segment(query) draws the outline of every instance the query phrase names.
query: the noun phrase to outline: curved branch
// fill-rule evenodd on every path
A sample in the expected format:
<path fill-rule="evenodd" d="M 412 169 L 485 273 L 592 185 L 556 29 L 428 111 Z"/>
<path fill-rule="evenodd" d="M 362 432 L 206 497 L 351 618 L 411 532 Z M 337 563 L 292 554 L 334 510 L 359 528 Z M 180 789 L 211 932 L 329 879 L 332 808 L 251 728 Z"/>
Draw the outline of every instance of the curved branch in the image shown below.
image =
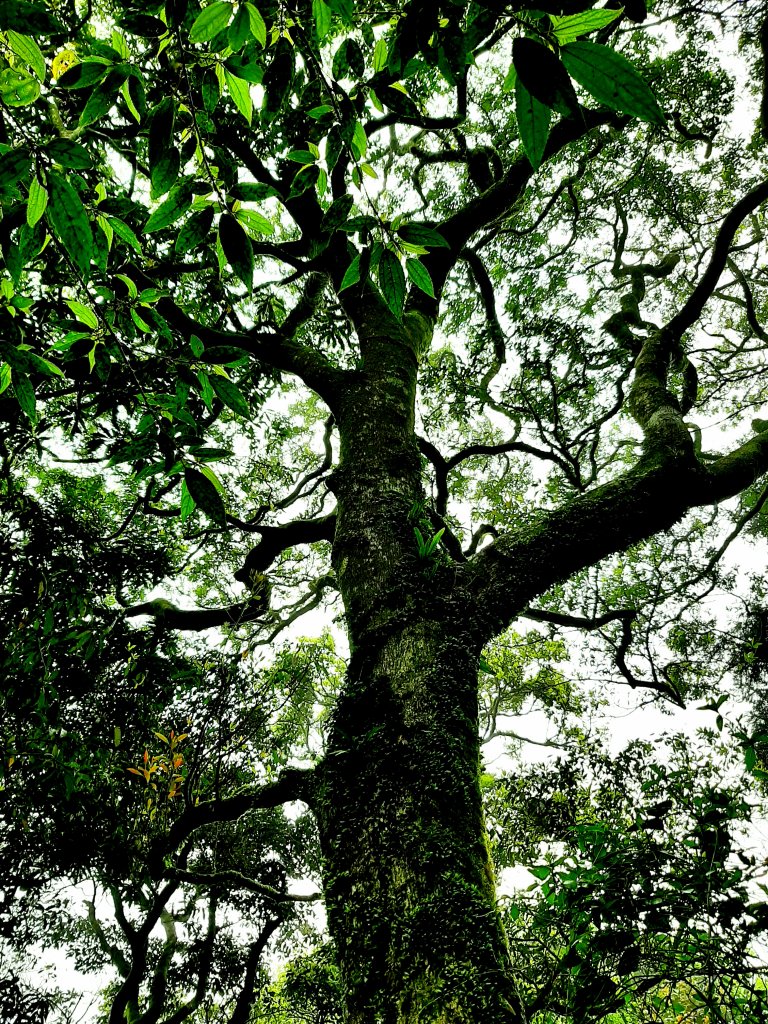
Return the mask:
<path fill-rule="evenodd" d="M 472 624 L 480 644 L 500 632 L 538 595 L 581 570 L 675 525 L 692 508 L 718 503 L 743 491 L 768 471 L 768 431 L 758 435 L 731 453 L 706 465 L 698 462 L 691 451 L 683 457 L 647 458 L 616 479 L 577 496 L 558 509 L 542 514 L 537 521 L 505 534 L 456 570 L 458 587 L 463 591 L 464 607 L 473 608 Z"/>
<path fill-rule="evenodd" d="M 186 838 L 199 828 L 209 824 L 236 820 L 250 811 L 275 807 L 295 801 L 301 801 L 311 806 L 313 799 L 314 769 L 287 768 L 283 771 L 278 779 L 244 791 L 228 798 L 205 801 L 195 806 L 187 807 L 181 816 L 171 827 L 163 846 L 168 850 L 176 850 Z"/>
<path fill-rule="evenodd" d="M 335 512 L 315 520 L 296 520 L 279 526 L 259 525 L 250 527 L 261 534 L 261 541 L 250 550 L 241 569 L 234 573 L 234 579 L 248 585 L 254 573 L 263 573 L 270 567 L 281 553 L 297 545 L 314 543 L 324 540 L 332 542 L 334 538 L 336 519 Z"/>
<path fill-rule="evenodd" d="M 493 222 L 508 215 L 523 194 L 534 172 L 527 157 L 522 154 L 514 161 L 500 180 L 467 204 L 446 220 L 437 225 L 437 229 L 448 243 L 448 248 L 433 249 L 423 260 L 432 278 L 436 299 L 430 299 L 422 293 L 411 292 L 408 305 L 427 315 L 435 318 L 439 301 L 447 276 L 472 235 Z M 583 120 L 563 119 L 551 130 L 542 160 L 550 159 L 571 143 L 583 137 L 597 127 L 609 124 L 619 126 L 626 124 L 629 119 L 610 112 L 581 108 Z"/>
<path fill-rule="evenodd" d="M 144 615 L 152 617 L 160 627 L 184 631 L 200 631 L 225 625 L 238 626 L 264 617 L 268 611 L 264 598 L 249 599 L 223 608 L 197 609 L 182 609 L 163 599 L 157 599 L 127 608 L 124 613 L 128 618 Z"/>
<path fill-rule="evenodd" d="M 708 266 L 685 304 L 662 330 L 676 341 L 699 319 L 706 303 L 711 296 L 726 265 L 732 242 L 737 231 L 746 217 L 768 199 L 768 180 L 758 185 L 738 201 L 725 217 L 716 236 Z"/>
<path fill-rule="evenodd" d="M 270 900 L 277 903 L 288 903 L 315 902 L 323 898 L 320 892 L 304 895 L 284 893 L 264 883 L 259 882 L 235 870 L 225 870 L 212 873 L 184 870 L 173 870 L 168 872 L 168 876 L 178 881 L 215 888 L 240 888 L 261 895 Z"/>

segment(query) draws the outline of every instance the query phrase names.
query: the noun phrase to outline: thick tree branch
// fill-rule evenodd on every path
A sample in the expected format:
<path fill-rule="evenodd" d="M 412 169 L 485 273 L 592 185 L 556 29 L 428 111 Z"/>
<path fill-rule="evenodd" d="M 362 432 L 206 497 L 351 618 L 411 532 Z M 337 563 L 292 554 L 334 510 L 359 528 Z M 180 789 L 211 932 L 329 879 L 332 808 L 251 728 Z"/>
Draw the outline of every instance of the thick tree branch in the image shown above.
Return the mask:
<path fill-rule="evenodd" d="M 183 337 L 188 340 L 194 335 L 198 337 L 207 348 L 222 346 L 239 348 L 267 366 L 294 374 L 325 400 L 332 409 L 337 392 L 345 372 L 339 370 L 321 353 L 298 342 L 286 331 L 279 329 L 265 333 L 258 329 L 243 332 L 222 330 L 202 323 L 189 315 L 168 296 L 159 299 L 155 307 L 158 313 Z M 136 267 L 130 265 L 125 269 L 135 283 L 142 288 L 155 287 L 155 282 Z"/>
<path fill-rule="evenodd" d="M 538 595 L 577 572 L 673 526 L 693 507 L 715 504 L 744 490 L 768 471 L 768 432 L 756 436 L 732 453 L 706 465 L 698 463 L 691 452 L 686 457 L 646 458 L 619 478 L 577 496 L 554 511 L 542 514 L 537 522 L 505 534 L 485 548 L 458 570 L 459 586 L 466 589 L 466 607 L 473 608 L 473 623 L 481 644 L 501 631 Z"/>
<path fill-rule="evenodd" d="M 247 1024 L 250 1019 L 250 1011 L 254 1000 L 258 978 L 258 969 L 261 958 L 268 941 L 281 923 L 280 918 L 276 917 L 267 921 L 257 940 L 249 945 L 242 985 L 234 1008 L 227 1024 Z"/>
<path fill-rule="evenodd" d="M 210 800 L 188 808 L 172 826 L 163 846 L 169 850 L 176 850 L 186 838 L 199 828 L 212 823 L 236 820 L 250 811 L 274 807 L 299 800 L 311 805 L 314 774 L 312 769 L 287 768 L 276 780 L 248 790 L 227 798 Z"/>
<path fill-rule="evenodd" d="M 238 626 L 264 617 L 268 610 L 264 597 L 260 596 L 221 608 L 199 609 L 182 609 L 163 599 L 157 599 L 127 608 L 124 613 L 127 617 L 150 616 L 163 628 L 185 631 L 200 631 L 225 625 Z"/>
<path fill-rule="evenodd" d="M 175 880 L 203 886 L 213 889 L 243 889 L 263 896 L 267 899 L 276 903 L 289 903 L 312 902 L 319 901 L 323 897 L 320 892 L 305 895 L 293 894 L 282 892 L 273 887 L 246 876 L 235 870 L 227 870 L 211 873 L 183 870 L 172 870 L 168 875 Z"/>
<path fill-rule="evenodd" d="M 422 293 L 410 295 L 410 305 L 429 316 L 436 316 L 440 296 L 448 274 L 471 237 L 483 228 L 509 214 L 517 201 L 521 198 L 534 172 L 525 155 L 516 158 L 503 177 L 494 185 L 469 202 L 449 218 L 436 226 L 449 244 L 448 248 L 434 249 L 423 261 L 429 270 L 437 298 L 431 301 Z M 614 113 L 583 108 L 583 123 L 569 118 L 561 121 L 551 130 L 546 146 L 543 159 L 550 159 L 571 143 L 583 137 L 598 126 L 609 124 L 619 125 L 627 123 L 627 119 L 619 117 Z"/>
<path fill-rule="evenodd" d="M 253 573 L 264 573 L 274 562 L 281 553 L 297 545 L 314 543 L 324 540 L 332 542 L 334 537 L 336 517 L 333 513 L 316 520 L 297 520 L 281 525 L 273 526 L 261 524 L 252 527 L 261 534 L 261 540 L 249 552 L 242 567 L 234 575 L 234 579 L 249 585 Z"/>

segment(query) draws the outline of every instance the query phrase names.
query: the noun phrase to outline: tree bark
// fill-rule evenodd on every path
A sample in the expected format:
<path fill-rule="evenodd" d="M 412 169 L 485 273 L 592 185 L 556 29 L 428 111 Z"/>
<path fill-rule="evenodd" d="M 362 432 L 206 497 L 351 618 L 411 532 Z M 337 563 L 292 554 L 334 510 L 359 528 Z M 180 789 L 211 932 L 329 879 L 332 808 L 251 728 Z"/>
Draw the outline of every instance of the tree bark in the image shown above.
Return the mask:
<path fill-rule="evenodd" d="M 436 559 L 420 554 L 414 529 L 432 532 L 425 518 L 421 462 L 413 429 L 418 339 L 367 298 L 353 309 L 363 355 L 362 365 L 333 408 L 341 437 L 341 459 L 332 484 L 338 502 L 333 561 L 344 602 L 352 654 L 344 691 L 335 711 L 327 755 L 317 774 L 312 801 L 319 825 L 325 866 L 324 888 L 329 928 L 338 950 L 349 1024 L 425 1024 L 429 1022 L 522 1024 L 524 1018 L 512 976 L 506 941 L 499 917 L 481 805 L 477 691 L 478 645 L 461 625 L 463 615 Z"/>
<path fill-rule="evenodd" d="M 428 1022 L 521 1024 L 524 1020 L 511 971 L 505 936 L 499 918 L 481 805 L 477 711 L 477 654 L 468 637 L 453 635 L 440 622 L 425 616 L 395 631 L 373 650 L 362 652 L 352 659 L 346 689 L 338 704 L 329 750 L 315 794 L 325 866 L 324 886 L 329 928 L 338 950 L 350 1024 L 424 1024 Z"/>

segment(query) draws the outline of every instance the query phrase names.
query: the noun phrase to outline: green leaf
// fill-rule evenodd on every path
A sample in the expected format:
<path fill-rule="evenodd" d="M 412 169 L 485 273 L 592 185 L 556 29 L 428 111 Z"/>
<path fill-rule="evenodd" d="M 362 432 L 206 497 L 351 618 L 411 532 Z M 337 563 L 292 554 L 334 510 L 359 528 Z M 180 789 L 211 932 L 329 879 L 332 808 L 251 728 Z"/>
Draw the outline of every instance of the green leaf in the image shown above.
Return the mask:
<path fill-rule="evenodd" d="M 45 80 L 46 68 L 45 62 L 42 52 L 34 39 L 10 29 L 6 33 L 6 41 L 11 50 L 30 68 L 41 82 Z"/>
<path fill-rule="evenodd" d="M 223 403 L 234 412 L 245 419 L 249 419 L 251 415 L 251 411 L 247 402 L 237 387 L 228 379 L 215 373 L 211 378 L 211 383 L 214 391 Z"/>
<path fill-rule="evenodd" d="M 250 20 L 250 31 L 263 48 L 266 46 L 266 25 L 262 16 L 258 9 L 251 3 L 246 3 L 246 7 Z"/>
<path fill-rule="evenodd" d="M 235 216 L 240 223 L 242 223 L 251 234 L 263 234 L 270 235 L 274 233 L 274 227 L 272 223 L 259 212 L 248 209 L 242 208 L 237 211 Z"/>
<path fill-rule="evenodd" d="M 79 126 L 84 127 L 98 120 L 110 110 L 117 100 L 120 88 L 127 78 L 129 73 L 127 67 L 123 66 L 112 70 L 106 78 L 94 88 L 79 118 Z"/>
<path fill-rule="evenodd" d="M 373 68 L 374 72 L 378 72 L 387 67 L 388 46 L 386 40 L 382 38 L 377 41 L 373 54 Z"/>
<path fill-rule="evenodd" d="M 186 520 L 193 513 L 196 506 L 187 486 L 186 480 L 182 480 L 181 489 L 181 498 L 180 517 L 182 522 Z"/>
<path fill-rule="evenodd" d="M 75 64 L 61 74 L 56 82 L 57 86 L 67 89 L 79 89 L 94 86 L 103 80 L 110 70 L 112 65 L 103 61 L 86 60 Z"/>
<path fill-rule="evenodd" d="M 232 346 L 220 345 L 213 345 L 206 347 L 201 361 L 215 365 L 234 366 L 248 361 L 248 352 L 243 349 Z"/>
<path fill-rule="evenodd" d="M 163 186 L 175 169 L 174 181 L 178 173 L 179 164 L 178 151 L 174 143 L 174 135 L 176 107 L 173 97 L 167 96 L 154 106 L 149 114 L 148 147 L 148 157 L 152 189 L 155 195 L 163 194 Z M 172 180 L 168 187 L 173 184 Z"/>
<path fill-rule="evenodd" d="M 144 234 L 160 230 L 169 226 L 185 214 L 192 204 L 192 192 L 188 182 L 183 182 L 173 188 L 168 197 L 152 214 L 143 228 Z"/>
<path fill-rule="evenodd" d="M 287 199 L 291 199 L 302 194 L 315 185 L 319 181 L 321 168 L 316 164 L 307 164 L 298 171 L 291 184 Z"/>
<path fill-rule="evenodd" d="M 415 222 L 410 222 L 400 226 L 397 230 L 397 235 L 409 244 L 421 246 L 425 248 L 431 248 L 442 247 L 449 248 L 449 243 L 440 233 L 426 225 Z"/>
<path fill-rule="evenodd" d="M 38 80 L 27 73 L 11 68 L 6 68 L 0 74 L 0 96 L 6 105 L 12 107 L 24 106 L 34 103 L 40 94 L 40 84 Z"/>
<path fill-rule="evenodd" d="M 406 266 L 407 275 L 414 285 L 431 298 L 435 298 L 433 284 L 429 272 L 419 259 L 407 259 Z"/>
<path fill-rule="evenodd" d="M 322 0 L 312 0 L 312 11 L 318 39 L 322 41 L 330 30 L 332 22 L 332 12 L 330 7 Z"/>
<path fill-rule="evenodd" d="M 136 285 L 131 278 L 124 274 L 118 273 L 114 275 L 116 279 L 121 281 L 125 286 L 131 299 L 135 299 L 138 295 L 138 290 Z"/>
<path fill-rule="evenodd" d="M 354 198 L 349 194 L 344 194 L 335 199 L 329 208 L 323 215 L 321 223 L 321 231 L 325 234 L 329 235 L 339 228 L 346 222 L 354 205 Z"/>
<path fill-rule="evenodd" d="M 85 169 L 91 166 L 91 156 L 83 146 L 67 139 L 56 139 L 49 143 L 45 149 L 47 156 L 54 162 L 64 167 L 74 169 Z"/>
<path fill-rule="evenodd" d="M 236 106 L 239 111 L 250 125 L 252 120 L 252 101 L 249 83 L 241 78 L 237 77 L 228 70 L 224 68 L 224 73 L 227 90 Z"/>
<path fill-rule="evenodd" d="M 300 150 L 293 150 L 286 155 L 286 159 L 304 165 L 315 163 L 316 158 L 315 154 L 307 150 Z"/>
<path fill-rule="evenodd" d="M 513 62 L 509 68 L 507 74 L 504 79 L 502 85 L 502 91 L 505 93 L 511 92 L 515 87 L 517 79 L 517 72 Z"/>
<path fill-rule="evenodd" d="M 12 377 L 12 372 L 11 367 L 6 363 L 0 363 L 0 394 L 2 394 L 10 385 Z"/>
<path fill-rule="evenodd" d="M 344 142 L 339 125 L 334 125 L 331 129 L 326 138 L 325 153 L 325 160 L 329 171 L 333 170 L 344 148 Z"/>
<path fill-rule="evenodd" d="M 358 43 L 354 38 L 347 38 L 340 44 L 333 58 L 332 67 L 333 77 L 338 80 L 347 77 L 359 79 L 363 76 L 365 64 L 362 52 Z"/>
<path fill-rule="evenodd" d="M 95 314 L 90 308 L 75 300 L 65 300 L 68 306 L 80 322 L 93 329 L 98 329 L 98 320 Z"/>
<path fill-rule="evenodd" d="M 360 269 L 360 256 L 356 255 L 348 267 L 345 273 L 338 291 L 340 292 L 354 285 L 360 281 L 361 274 Z"/>
<path fill-rule="evenodd" d="M 0 156 L 0 188 L 5 188 L 28 176 L 32 165 L 32 158 L 30 152 L 25 148 L 12 149 Z"/>
<path fill-rule="evenodd" d="M 227 37 L 229 48 L 234 52 L 238 52 L 248 40 L 251 36 L 250 17 L 246 6 L 241 4 L 228 28 Z"/>
<path fill-rule="evenodd" d="M 405 293 L 405 276 L 399 259 L 396 254 L 389 249 L 385 249 L 379 260 L 377 271 L 379 284 L 384 298 L 389 308 L 399 320 L 402 316 Z"/>
<path fill-rule="evenodd" d="M 613 9 L 588 10 L 574 15 L 564 16 L 549 15 L 558 42 L 561 46 L 574 41 L 580 36 L 608 25 L 623 13 L 623 8 Z"/>
<path fill-rule="evenodd" d="M 522 143 L 533 170 L 539 169 L 548 136 L 551 116 L 551 108 L 540 102 L 531 94 L 518 77 L 515 86 L 515 113 Z"/>
<path fill-rule="evenodd" d="M 27 352 L 32 367 L 47 376 L 57 376 L 62 377 L 63 373 L 60 368 L 50 361 L 32 352 Z"/>
<path fill-rule="evenodd" d="M 195 504 L 199 508 L 215 523 L 223 526 L 226 522 L 226 516 L 224 504 L 222 498 L 214 484 L 201 472 L 192 468 L 185 470 L 184 480 L 190 496 Z"/>
<path fill-rule="evenodd" d="M 136 235 L 130 227 L 117 217 L 108 217 L 107 219 L 114 232 L 119 238 L 125 242 L 139 254 L 142 253 L 141 243 Z"/>
<path fill-rule="evenodd" d="M 200 470 L 210 481 L 216 488 L 219 493 L 223 495 L 226 493 L 223 485 L 211 467 L 206 465 L 201 465 Z"/>
<path fill-rule="evenodd" d="M 28 377 L 23 373 L 16 371 L 13 378 L 13 388 L 14 394 L 22 410 L 29 418 L 34 423 L 37 417 L 36 412 L 36 402 L 34 389 Z"/>
<path fill-rule="evenodd" d="M 177 253 L 185 253 L 193 250 L 203 243 L 209 235 L 213 223 L 214 207 L 210 204 L 198 212 L 194 213 L 182 227 L 177 238 L 174 248 Z"/>
<path fill-rule="evenodd" d="M 27 223 L 31 228 L 37 223 L 44 214 L 48 201 L 48 192 L 35 175 L 32 179 L 30 184 L 26 212 L 26 217 Z"/>
<path fill-rule="evenodd" d="M 261 84 L 264 76 L 264 69 L 257 63 L 249 58 L 244 57 L 232 56 L 224 61 L 224 68 L 230 71 L 234 77 L 242 80 L 251 84 Z"/>
<path fill-rule="evenodd" d="M 512 48 L 514 64 L 518 77 L 529 92 L 533 96 L 541 103 L 554 109 L 566 116 L 571 115 L 581 117 L 579 105 L 572 83 L 563 64 L 556 54 L 546 46 L 529 37 L 519 37 L 514 39 Z"/>
<path fill-rule="evenodd" d="M 49 201 L 46 211 L 46 219 L 69 256 L 80 271 L 86 281 L 90 275 L 90 263 L 93 243 L 90 226 L 84 207 L 77 193 L 65 178 L 56 171 L 50 170 L 48 174 Z"/>
<path fill-rule="evenodd" d="M 232 16 L 233 9 L 232 5 L 224 0 L 215 0 L 215 2 L 204 8 L 195 20 L 191 28 L 189 37 L 190 43 L 199 43 L 211 40 L 220 32 L 226 29 Z"/>
<path fill-rule="evenodd" d="M 223 252 L 233 271 L 250 292 L 253 281 L 254 261 L 251 241 L 246 232 L 234 216 L 229 213 L 223 213 L 219 222 L 219 239 Z"/>
<path fill-rule="evenodd" d="M 354 20 L 354 9 L 352 0 L 329 0 L 329 5 L 333 11 L 344 22 L 345 26 L 350 26 Z"/>
<path fill-rule="evenodd" d="M 165 149 L 151 166 L 151 198 L 157 199 L 166 194 L 178 178 L 181 160 L 179 151 L 176 147 Z"/>
<path fill-rule="evenodd" d="M 245 182 L 233 186 L 229 191 L 230 198 L 238 200 L 242 202 L 258 202 L 270 197 L 279 197 L 279 194 L 275 188 L 266 184 L 258 182 Z"/>
<path fill-rule="evenodd" d="M 19 32 L 32 32 L 38 35 L 50 35 L 64 31 L 64 27 L 60 21 L 50 14 L 46 4 L 39 4 L 31 3 L 26 0 L 3 0 L 0 4 L 0 31 L 9 29 Z"/>
<path fill-rule="evenodd" d="M 640 74 L 626 58 L 605 46 L 588 41 L 570 43 L 561 49 L 561 58 L 569 74 L 596 99 L 612 109 L 626 113 L 648 122 L 661 125 L 665 124 L 665 116 L 650 88 Z"/>

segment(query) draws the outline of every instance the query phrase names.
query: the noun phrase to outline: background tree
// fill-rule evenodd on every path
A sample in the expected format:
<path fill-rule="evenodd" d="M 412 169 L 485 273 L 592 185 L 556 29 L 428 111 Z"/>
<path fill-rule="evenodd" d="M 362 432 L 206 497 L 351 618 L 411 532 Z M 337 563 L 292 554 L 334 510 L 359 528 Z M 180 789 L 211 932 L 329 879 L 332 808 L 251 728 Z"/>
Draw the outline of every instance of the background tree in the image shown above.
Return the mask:
<path fill-rule="evenodd" d="M 2 44 L 0 417 L 3 421 L 4 834 L 11 912 L 33 922 L 60 879 L 93 884 L 86 915 L 61 933 L 87 966 L 109 961 L 117 975 L 106 1014 L 111 1024 L 210 1017 L 237 1022 L 258 1011 L 259 966 L 269 936 L 289 929 L 303 900 L 287 879 L 315 875 L 322 890 L 337 969 L 324 972 L 349 1021 L 525 1021 L 526 1011 L 583 1020 L 617 1011 L 625 970 L 604 953 L 615 924 L 568 902 L 561 874 L 547 866 L 550 948 L 525 958 L 500 917 L 481 799 L 480 739 L 519 732 L 508 719 L 538 701 L 574 736 L 591 696 L 574 685 L 580 672 L 611 697 L 614 681 L 681 707 L 702 699 L 721 717 L 723 672 L 756 652 L 742 637 L 724 642 L 707 595 L 738 592 L 725 556 L 735 537 L 761 522 L 768 451 L 764 404 L 763 115 L 751 139 L 738 132 L 764 103 L 763 7 L 587 9 L 583 2 L 374 6 L 169 0 L 168 4 L 0 4 Z M 711 836 L 749 808 L 717 783 L 699 795 L 717 828 L 686 807 L 678 825 L 710 858 L 706 920 L 747 917 L 749 896 Z M 334 610 L 350 651 L 342 674 L 330 639 L 286 646 L 281 632 L 321 605 Z M 604 847 L 616 872 L 627 850 L 650 880 L 695 876 L 695 858 L 675 875 L 662 842 L 652 871 L 626 821 Z M 665 909 L 635 919 L 624 952 L 662 963 L 648 927 L 667 935 Z M 750 949 L 725 943 L 719 977 L 735 978 L 760 1012 L 758 986 L 738 973 Z M 609 900 L 596 849 L 581 850 L 578 821 L 562 841 L 591 859 L 594 899 Z M 586 631 L 589 653 L 562 672 L 568 630 Z M 274 994 L 301 1008 L 311 963 Z M 641 977 L 699 984 L 675 959 Z M 759 772 L 757 738 L 742 734 L 747 769 Z M 50 912 L 63 929 L 66 913 L 60 897 Z"/>

